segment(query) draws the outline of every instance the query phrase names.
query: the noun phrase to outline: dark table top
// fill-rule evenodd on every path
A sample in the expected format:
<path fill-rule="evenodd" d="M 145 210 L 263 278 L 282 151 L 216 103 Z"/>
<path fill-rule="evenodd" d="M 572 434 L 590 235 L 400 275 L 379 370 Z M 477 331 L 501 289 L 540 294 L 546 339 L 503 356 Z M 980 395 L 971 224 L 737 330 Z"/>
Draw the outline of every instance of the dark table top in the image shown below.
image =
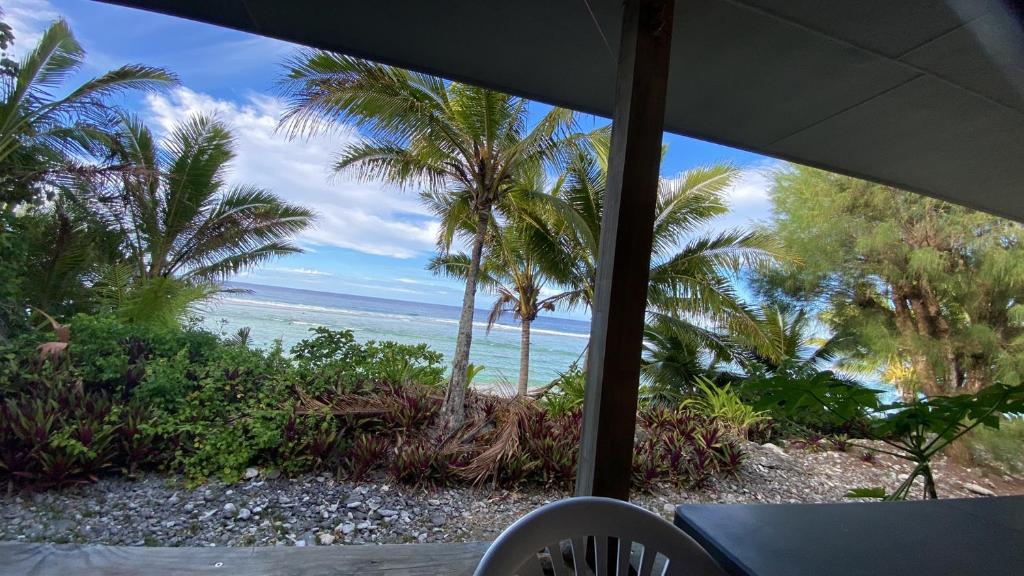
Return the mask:
<path fill-rule="evenodd" d="M 924 575 L 933 576 L 1011 575 L 1024 576 L 1024 496 L 923 501 L 822 504 L 706 504 L 677 506 L 674 523 L 700 543 L 733 576 L 770 576 Z"/>

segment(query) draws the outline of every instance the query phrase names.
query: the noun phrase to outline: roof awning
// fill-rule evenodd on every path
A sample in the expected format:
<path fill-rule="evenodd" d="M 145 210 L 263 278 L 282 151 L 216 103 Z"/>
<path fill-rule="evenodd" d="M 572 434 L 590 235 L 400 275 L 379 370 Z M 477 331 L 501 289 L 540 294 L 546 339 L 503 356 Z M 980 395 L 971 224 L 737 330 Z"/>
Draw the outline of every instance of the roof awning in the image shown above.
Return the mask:
<path fill-rule="evenodd" d="M 676 7 L 666 125 L 669 131 L 889 184 L 1024 221 L 1024 38 L 1020 5 L 1000 0 L 863 0 L 852 2 L 823 2 L 816 0 L 680 0 Z M 611 115 L 622 3 L 615 0 L 424 1 L 416 0 L 339 1 L 335 0 L 113 0 L 119 4 L 147 9 L 385 62 L 605 116 Z"/>

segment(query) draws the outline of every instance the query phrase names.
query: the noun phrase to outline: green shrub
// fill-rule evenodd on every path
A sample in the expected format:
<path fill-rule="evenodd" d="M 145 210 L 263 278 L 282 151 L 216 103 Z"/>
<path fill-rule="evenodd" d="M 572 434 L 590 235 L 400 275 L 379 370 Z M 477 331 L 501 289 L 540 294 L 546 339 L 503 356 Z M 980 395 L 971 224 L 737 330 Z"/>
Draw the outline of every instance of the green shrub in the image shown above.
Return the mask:
<path fill-rule="evenodd" d="M 966 441 L 973 459 L 977 462 L 983 464 L 993 464 L 997 467 L 1014 475 L 1024 474 L 1024 419 L 1018 418 L 1002 418 L 998 428 L 979 427 L 970 432 L 966 437 Z"/>
<path fill-rule="evenodd" d="M 130 324 L 113 317 L 78 315 L 72 321 L 70 362 L 40 362 L 32 339 L 8 341 L 0 353 L 0 474 L 35 490 L 92 480 L 104 474 L 135 474 L 148 468 L 182 473 L 192 485 L 212 477 L 234 482 L 251 466 L 277 469 L 289 475 L 326 471 L 356 479 L 387 473 L 396 481 L 415 485 L 489 481 L 509 488 L 523 483 L 567 487 L 574 481 L 579 442 L 584 374 L 573 366 L 543 402 L 469 394 L 470 425 L 438 446 L 433 423 L 443 401 L 444 358 L 427 347 L 384 342 L 358 343 L 351 332 L 317 329 L 285 356 L 278 345 L 268 352 L 221 340 L 201 330 L 156 328 Z M 643 488 L 658 480 L 699 485 L 715 474 L 731 472 L 743 458 L 720 419 L 686 410 L 642 410 L 638 448 Z"/>
<path fill-rule="evenodd" d="M 333 331 L 325 327 L 317 327 L 311 330 L 315 336 L 298 342 L 291 350 L 298 376 L 309 393 L 316 395 L 331 392 L 339 394 L 366 391 L 381 382 L 396 385 L 416 384 L 434 387 L 442 386 L 444 379 L 443 355 L 430 349 L 425 344 L 415 345 L 399 344 L 391 341 L 358 343 L 350 330 Z"/>
<path fill-rule="evenodd" d="M 586 375 L 574 362 L 569 369 L 559 375 L 553 386 L 543 397 L 543 405 L 547 411 L 553 415 L 558 415 L 570 412 L 583 406 Z"/>
<path fill-rule="evenodd" d="M 690 408 L 705 416 L 719 420 L 739 436 L 746 437 L 748 431 L 752 427 L 767 419 L 767 413 L 758 411 L 746 403 L 732 390 L 730 385 L 717 386 L 705 378 L 698 376 L 695 381 L 699 392 L 697 397 L 684 400 L 682 406 Z"/>

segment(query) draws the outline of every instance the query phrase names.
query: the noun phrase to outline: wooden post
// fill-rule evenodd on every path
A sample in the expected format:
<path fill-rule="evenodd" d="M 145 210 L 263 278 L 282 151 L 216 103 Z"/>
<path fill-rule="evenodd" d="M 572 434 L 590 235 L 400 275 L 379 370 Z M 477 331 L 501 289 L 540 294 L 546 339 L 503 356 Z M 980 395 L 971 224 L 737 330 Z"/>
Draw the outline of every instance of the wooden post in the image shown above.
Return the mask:
<path fill-rule="evenodd" d="M 624 5 L 611 144 L 592 323 L 576 489 L 577 496 L 602 496 L 628 500 L 630 485 L 642 345 L 662 143 L 674 0 L 626 0 Z"/>

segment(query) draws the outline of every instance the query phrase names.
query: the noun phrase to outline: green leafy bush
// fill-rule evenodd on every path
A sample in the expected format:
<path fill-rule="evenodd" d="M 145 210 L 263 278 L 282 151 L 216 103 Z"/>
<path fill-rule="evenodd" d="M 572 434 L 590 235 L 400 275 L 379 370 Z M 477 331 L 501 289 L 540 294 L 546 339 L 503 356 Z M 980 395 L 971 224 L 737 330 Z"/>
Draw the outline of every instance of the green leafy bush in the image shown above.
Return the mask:
<path fill-rule="evenodd" d="M 312 329 L 314 336 L 299 342 L 291 350 L 298 376 L 308 391 L 315 395 L 327 392 L 343 393 L 365 391 L 381 380 L 396 385 L 416 384 L 437 387 L 443 384 L 445 371 L 442 355 L 429 349 L 425 344 L 415 345 L 406 345 L 388 341 L 359 343 L 350 330 L 333 331 L 323 326 Z"/>
<path fill-rule="evenodd" d="M 566 487 L 574 480 L 580 435 L 583 373 L 575 368 L 563 375 L 555 392 L 545 402 L 469 394 L 469 425 L 459 434 L 438 440 L 433 422 L 442 405 L 444 372 L 441 355 L 422 345 L 356 341 L 351 332 L 320 328 L 285 356 L 279 347 L 264 351 L 221 340 L 205 332 L 128 324 L 114 317 L 77 315 L 72 322 L 69 361 L 40 361 L 33 341 L 9 342 L 0 356 L 0 475 L 30 488 L 41 489 L 92 480 L 104 474 L 136 474 L 149 468 L 181 473 L 193 484 L 211 477 L 234 482 L 251 466 L 276 469 L 290 475 L 322 471 L 357 479 L 388 474 L 394 481 L 416 485 L 489 482 L 510 487 L 525 483 Z M 653 473 L 641 483 L 668 481 L 698 485 L 739 465 L 743 454 L 724 431 L 731 428 L 715 416 L 659 409 L 641 414 L 643 442 L 637 445 Z"/>
<path fill-rule="evenodd" d="M 767 412 L 758 411 L 746 403 L 731 389 L 730 385 L 717 386 L 705 378 L 698 376 L 695 380 L 698 393 L 697 397 L 685 399 L 682 404 L 708 417 L 720 420 L 738 435 L 745 437 L 750 428 L 767 419 Z"/>
<path fill-rule="evenodd" d="M 552 387 L 543 397 L 544 406 L 549 413 L 556 415 L 567 413 L 582 407 L 584 399 L 585 383 L 586 374 L 574 363 L 555 380 Z"/>
<path fill-rule="evenodd" d="M 819 406 L 837 423 L 852 423 L 863 429 L 858 436 L 885 443 L 885 448 L 868 445 L 861 448 L 888 454 L 912 463 L 915 467 L 893 493 L 871 489 L 851 491 L 851 496 L 862 497 L 867 494 L 876 494 L 891 500 L 902 500 L 907 498 L 917 479 L 923 480 L 924 497 L 933 499 L 939 497 L 930 463 L 934 456 L 967 434 L 981 427 L 998 428 L 1004 420 L 1003 415 L 1024 415 L 1024 386 L 1012 386 L 996 383 L 976 393 L 953 396 L 934 396 L 909 403 L 899 402 L 884 404 L 879 399 L 880 391 L 843 382 L 826 373 L 819 373 L 813 377 L 799 380 L 773 378 L 758 382 L 762 406 L 774 410 L 781 415 L 797 414 L 809 406 Z"/>

